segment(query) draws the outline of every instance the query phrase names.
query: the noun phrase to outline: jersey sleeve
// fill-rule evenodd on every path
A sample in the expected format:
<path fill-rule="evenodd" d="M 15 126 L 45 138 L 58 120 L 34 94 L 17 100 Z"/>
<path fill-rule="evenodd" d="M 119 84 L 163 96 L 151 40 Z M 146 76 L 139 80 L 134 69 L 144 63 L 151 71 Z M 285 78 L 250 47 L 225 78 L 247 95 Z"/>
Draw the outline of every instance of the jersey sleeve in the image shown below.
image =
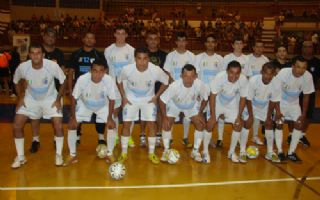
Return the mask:
<path fill-rule="evenodd" d="M 82 84 L 84 79 L 83 80 L 83 76 L 80 76 L 77 80 L 73 90 L 72 95 L 76 100 L 80 98 L 79 97 L 81 96 L 82 88 L 81 90 L 81 85 L 84 85 Z"/>
<path fill-rule="evenodd" d="M 24 66 L 20 64 L 16 70 L 14 75 L 13 80 L 14 84 L 18 84 L 21 79 L 23 79 L 22 66 Z"/>
<path fill-rule="evenodd" d="M 247 100 L 248 100 L 252 101 L 254 97 L 254 90 L 255 84 L 254 79 L 251 78 L 248 82 L 248 91 Z"/>
<path fill-rule="evenodd" d="M 164 91 L 160 97 L 161 100 L 166 104 L 169 102 L 172 97 L 173 93 L 173 92 L 175 89 L 175 85 L 176 85 L 174 81 L 172 84 L 170 84 L 168 88 Z"/>
<path fill-rule="evenodd" d="M 169 81 L 169 77 L 160 67 L 156 66 L 154 67 L 155 71 L 155 72 L 157 76 L 157 81 L 158 81 L 164 84 L 164 85 L 168 85 Z"/>
<path fill-rule="evenodd" d="M 109 83 L 110 87 L 109 85 L 110 89 L 108 91 L 108 98 L 111 100 L 116 100 L 117 98 L 117 94 L 116 96 L 117 92 L 116 94 L 117 87 L 115 83 L 115 80 L 111 78 L 110 77 Z"/>
<path fill-rule="evenodd" d="M 240 87 L 240 97 L 247 97 L 248 95 L 248 82 L 246 78 L 247 77 L 242 76 L 241 75 L 239 79 Z"/>
<path fill-rule="evenodd" d="M 281 98 L 281 91 L 280 82 L 277 80 L 279 79 L 273 78 L 272 82 L 272 86 L 271 101 L 274 102 L 280 102 Z"/>
<path fill-rule="evenodd" d="M 164 65 L 164 70 L 168 72 L 170 75 L 171 73 L 171 56 L 172 54 L 171 53 L 167 55 Z"/>
<path fill-rule="evenodd" d="M 228 65 L 230 61 L 229 60 L 229 56 L 227 55 L 223 57 L 223 60 L 222 67 L 225 71 L 226 70 Z"/>
<path fill-rule="evenodd" d="M 65 74 L 64 73 L 57 63 L 53 62 L 50 64 L 52 64 L 54 71 L 53 69 L 54 74 L 53 74 L 56 79 L 58 79 L 60 84 L 63 84 L 66 78 Z"/>
<path fill-rule="evenodd" d="M 214 94 L 218 94 L 221 88 L 221 85 L 218 83 L 222 83 L 218 80 L 220 80 L 220 76 L 218 75 L 211 81 L 210 86 L 210 92 Z"/>
<path fill-rule="evenodd" d="M 315 92 L 315 90 L 312 76 L 307 70 L 305 73 L 305 79 L 303 83 L 303 87 L 302 90 L 303 94 L 310 94 L 314 92 Z"/>
<path fill-rule="evenodd" d="M 199 80 L 200 82 L 200 94 L 203 100 L 207 101 L 209 96 L 208 86 L 207 88 L 206 86 L 203 82 Z"/>
<path fill-rule="evenodd" d="M 118 83 L 120 83 L 127 79 L 127 75 L 128 67 L 130 66 L 125 66 L 127 67 L 124 67 L 121 71 L 119 78 L 117 80 Z"/>

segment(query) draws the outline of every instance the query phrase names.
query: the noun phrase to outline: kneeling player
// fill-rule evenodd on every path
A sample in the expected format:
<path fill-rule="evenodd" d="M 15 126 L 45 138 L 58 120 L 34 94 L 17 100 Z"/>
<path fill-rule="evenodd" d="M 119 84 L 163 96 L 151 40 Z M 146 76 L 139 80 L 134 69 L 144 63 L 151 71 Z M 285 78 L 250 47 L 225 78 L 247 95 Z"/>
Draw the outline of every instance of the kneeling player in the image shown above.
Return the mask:
<path fill-rule="evenodd" d="M 11 166 L 13 168 L 19 168 L 21 165 L 27 163 L 24 154 L 24 136 L 23 129 L 28 118 L 33 119 L 39 119 L 43 117 L 51 119 L 55 130 L 56 138 L 56 157 L 55 164 L 60 167 L 63 163 L 62 153 L 63 143 L 62 114 L 61 98 L 65 84 L 65 75 L 59 66 L 54 62 L 43 58 L 44 56 L 41 45 L 31 45 L 29 49 L 29 54 L 30 60 L 26 61 L 19 65 L 14 76 L 14 81 L 18 97 L 18 103 L 15 110 L 17 110 L 13 125 L 13 131 L 15 144 L 18 156 L 15 159 Z M 21 79 L 26 80 L 27 84 L 26 92 L 24 93 L 19 83 Z M 57 93 L 54 80 L 56 78 L 60 84 L 59 93 Z"/>
<path fill-rule="evenodd" d="M 66 166 L 78 162 L 76 151 L 77 131 L 78 124 L 84 121 L 89 122 L 93 114 L 96 114 L 96 123 L 106 123 L 108 130 L 108 135 L 113 134 L 114 139 L 116 135 L 115 128 L 115 123 L 112 117 L 113 110 L 116 97 L 116 87 L 115 82 L 110 76 L 106 74 L 106 69 L 107 67 L 105 62 L 100 60 L 95 60 L 92 65 L 90 72 L 80 76 L 75 85 L 72 96 L 71 107 L 71 111 L 70 118 L 68 126 L 68 145 L 70 153 L 69 157 L 63 165 Z M 112 149 L 108 149 L 108 158 L 112 161 Z"/>
<path fill-rule="evenodd" d="M 174 81 L 165 92 L 161 95 L 160 100 L 160 108 L 163 115 L 163 128 L 162 135 L 164 147 L 164 151 L 161 158 L 161 161 L 166 162 L 166 154 L 169 149 L 171 136 L 172 132 L 172 127 L 174 123 L 176 117 L 178 117 L 181 111 L 186 118 L 190 118 L 191 121 L 194 125 L 196 130 L 194 134 L 194 146 L 192 151 L 191 156 L 195 161 L 200 162 L 202 161 L 201 154 L 199 153 L 199 149 L 203 136 L 203 132 L 205 125 L 205 120 L 203 115 L 203 111 L 206 105 L 208 97 L 208 92 L 203 82 L 196 78 L 197 76 L 195 67 L 190 64 L 186 64 L 182 69 L 181 75 L 181 79 Z M 198 108 L 197 99 L 203 99 L 201 103 L 200 110 Z"/>

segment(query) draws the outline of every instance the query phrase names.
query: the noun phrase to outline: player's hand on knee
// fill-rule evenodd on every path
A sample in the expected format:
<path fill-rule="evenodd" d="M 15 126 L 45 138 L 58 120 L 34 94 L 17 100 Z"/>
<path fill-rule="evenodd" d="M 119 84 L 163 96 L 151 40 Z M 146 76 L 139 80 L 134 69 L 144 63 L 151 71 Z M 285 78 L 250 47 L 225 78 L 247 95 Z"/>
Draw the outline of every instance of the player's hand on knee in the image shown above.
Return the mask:
<path fill-rule="evenodd" d="M 16 107 L 16 111 L 18 111 L 22 105 L 23 106 L 26 107 L 24 100 L 24 98 L 20 98 L 22 99 L 18 100 Z"/>
<path fill-rule="evenodd" d="M 207 129 L 212 130 L 214 127 L 216 123 L 216 118 L 213 116 L 212 116 L 208 119 L 207 124 Z"/>
<path fill-rule="evenodd" d="M 122 107 L 125 107 L 126 103 L 127 104 L 131 105 L 131 103 L 127 98 L 123 98 L 122 101 Z"/>
<path fill-rule="evenodd" d="M 147 103 L 154 103 L 152 104 L 157 105 L 157 102 L 158 100 L 156 96 L 152 97 L 152 99 Z"/>
<path fill-rule="evenodd" d="M 163 129 L 166 130 L 170 130 L 171 126 L 170 128 L 170 122 L 168 117 L 166 116 L 163 117 L 163 123 L 162 121 L 163 125 Z"/>
<path fill-rule="evenodd" d="M 237 117 L 237 118 L 234 123 L 233 126 L 236 131 L 240 131 L 242 127 L 243 122 L 242 121 L 240 117 Z"/>
<path fill-rule="evenodd" d="M 62 108 L 61 103 L 59 100 L 56 100 L 56 102 L 55 100 L 51 106 L 52 108 L 55 107 L 57 108 L 57 112 L 60 113 L 62 112 Z"/>
<path fill-rule="evenodd" d="M 200 126 L 205 127 L 206 126 L 206 122 L 204 117 L 202 113 L 199 113 L 196 117 L 196 121 L 198 122 Z"/>
<path fill-rule="evenodd" d="M 116 127 L 115 121 L 111 118 L 113 117 L 109 118 L 108 118 L 107 122 L 106 126 L 107 124 L 107 129 L 115 129 Z"/>
<path fill-rule="evenodd" d="M 305 117 L 301 116 L 295 121 L 295 128 L 296 128 L 300 130 L 301 130 L 305 121 Z"/>

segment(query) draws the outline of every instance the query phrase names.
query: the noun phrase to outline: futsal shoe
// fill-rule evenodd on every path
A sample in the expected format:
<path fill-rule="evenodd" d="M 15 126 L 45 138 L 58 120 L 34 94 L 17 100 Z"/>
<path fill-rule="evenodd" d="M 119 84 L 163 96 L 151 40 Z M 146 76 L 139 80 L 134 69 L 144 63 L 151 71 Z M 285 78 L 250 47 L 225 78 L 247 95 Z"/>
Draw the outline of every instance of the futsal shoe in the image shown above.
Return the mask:
<path fill-rule="evenodd" d="M 302 162 L 302 160 L 298 157 L 296 153 L 291 153 L 293 154 L 289 154 L 287 155 L 287 159 L 293 161 L 293 162 L 298 163 Z"/>
<path fill-rule="evenodd" d="M 217 140 L 216 147 L 217 148 L 222 148 L 223 147 L 223 143 L 222 140 Z"/>
<path fill-rule="evenodd" d="M 258 145 L 263 145 L 264 144 L 260 139 L 259 137 L 255 137 L 252 139 L 253 143 L 254 143 Z"/>
<path fill-rule="evenodd" d="M 185 147 L 186 148 L 192 148 L 193 145 L 190 143 L 189 142 L 188 138 L 184 138 L 182 141 L 182 143 Z"/>
<path fill-rule="evenodd" d="M 127 160 L 127 153 L 121 153 L 120 157 L 118 158 L 118 162 L 123 163 Z"/>
<path fill-rule="evenodd" d="M 274 163 L 280 163 L 281 161 L 277 155 L 276 153 L 272 152 L 271 153 L 267 153 L 265 156 L 265 159 L 270 161 Z"/>
<path fill-rule="evenodd" d="M 133 139 L 132 136 L 129 137 L 128 146 L 132 148 L 135 147 L 135 144 Z"/>
<path fill-rule="evenodd" d="M 158 156 L 153 153 L 149 153 L 148 157 L 150 161 L 154 164 L 159 164 L 160 162 L 160 158 L 159 160 Z"/>
<path fill-rule="evenodd" d="M 202 162 L 201 154 L 197 151 L 194 151 L 194 149 L 191 153 L 191 158 L 197 162 Z"/>
<path fill-rule="evenodd" d="M 163 162 L 168 162 L 168 160 L 167 155 L 168 151 L 163 151 L 162 155 L 160 160 Z"/>
<path fill-rule="evenodd" d="M 247 157 L 246 153 L 242 153 L 244 152 L 240 153 L 239 158 L 239 162 L 242 163 L 247 163 Z"/>
<path fill-rule="evenodd" d="M 112 153 L 111 155 L 108 151 L 106 158 L 106 163 L 110 163 L 110 164 L 115 162 L 115 158 L 114 157 Z"/>
<path fill-rule="evenodd" d="M 202 162 L 208 164 L 211 162 L 210 156 L 209 153 L 202 153 Z"/>
<path fill-rule="evenodd" d="M 62 166 L 64 164 L 63 160 L 63 156 L 58 154 L 56 154 L 55 161 L 55 165 L 58 166 Z"/>
<path fill-rule="evenodd" d="M 280 152 L 279 154 L 278 152 L 278 158 L 279 158 L 281 162 L 285 162 L 286 161 L 286 157 L 284 153 Z"/>
<path fill-rule="evenodd" d="M 35 153 L 39 150 L 40 146 L 40 142 L 38 141 L 33 141 L 29 150 L 31 153 Z"/>
<path fill-rule="evenodd" d="M 16 156 L 13 163 L 12 163 L 11 167 L 14 169 L 20 168 L 22 164 L 23 166 L 27 161 L 25 158 L 21 159 L 20 160 L 19 156 Z"/>
<path fill-rule="evenodd" d="M 305 136 L 302 136 L 302 138 L 300 138 L 299 142 L 305 146 L 306 147 L 310 147 L 311 146 L 309 141 L 308 140 Z"/>
<path fill-rule="evenodd" d="M 229 153 L 228 157 L 231 161 L 235 163 L 239 163 L 239 159 L 236 153 L 235 152 L 230 154 Z"/>
<path fill-rule="evenodd" d="M 63 166 L 68 166 L 74 164 L 78 162 L 78 160 L 77 156 L 73 156 L 69 155 L 63 164 Z"/>

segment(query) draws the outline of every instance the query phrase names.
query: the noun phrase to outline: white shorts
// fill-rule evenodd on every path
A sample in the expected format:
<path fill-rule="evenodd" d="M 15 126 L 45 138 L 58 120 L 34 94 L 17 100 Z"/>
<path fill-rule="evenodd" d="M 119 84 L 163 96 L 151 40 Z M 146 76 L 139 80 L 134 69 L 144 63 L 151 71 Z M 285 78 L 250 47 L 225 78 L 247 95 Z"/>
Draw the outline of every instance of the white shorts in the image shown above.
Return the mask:
<path fill-rule="evenodd" d="M 239 110 L 239 108 L 238 107 L 234 109 L 228 108 L 222 105 L 216 101 L 216 120 L 218 120 L 221 115 L 224 115 L 224 121 L 228 123 L 232 123 L 233 124 L 237 118 Z"/>
<path fill-rule="evenodd" d="M 114 109 L 119 108 L 120 107 L 122 103 L 122 99 L 116 99 L 115 102 Z"/>
<path fill-rule="evenodd" d="M 17 112 L 15 113 L 18 114 L 24 115 L 31 119 L 38 119 L 42 118 L 42 117 L 46 119 L 50 119 L 54 117 L 62 117 L 62 111 L 60 112 L 59 113 L 56 107 L 52 107 L 53 102 L 54 104 L 55 99 L 47 99 L 39 101 L 40 100 L 36 100 L 29 98 L 24 98 L 24 100 L 25 106 L 21 106 Z"/>
<path fill-rule="evenodd" d="M 141 114 L 141 115 L 140 119 L 143 121 L 156 121 L 157 111 L 157 106 L 153 103 L 148 103 L 144 104 L 126 104 L 122 111 L 123 119 L 123 121 L 135 121 L 139 120 L 139 110 Z"/>
<path fill-rule="evenodd" d="M 246 105 L 243 111 L 241 116 L 242 120 L 246 121 L 246 119 L 247 121 L 249 117 L 249 113 L 247 108 Z"/>
<path fill-rule="evenodd" d="M 285 120 L 292 121 L 296 121 L 301 115 L 301 109 L 299 103 L 298 105 L 294 105 L 286 106 L 280 103 L 280 108 L 281 112 L 283 115 L 285 119 Z"/>
<path fill-rule="evenodd" d="M 197 104 L 194 105 L 193 108 L 189 109 L 181 109 L 176 106 L 173 102 L 169 102 L 166 106 L 166 114 L 168 117 L 172 117 L 177 118 L 179 117 L 180 112 L 183 112 L 186 119 L 189 119 L 194 116 L 198 114 L 199 110 Z"/>
<path fill-rule="evenodd" d="M 253 114 L 254 118 L 259 119 L 261 121 L 265 122 L 265 121 L 267 117 L 267 112 L 263 109 L 264 110 L 254 107 L 253 105 L 252 110 L 253 108 Z"/>
<path fill-rule="evenodd" d="M 92 116 L 95 112 L 96 116 L 96 123 L 106 123 L 109 113 L 109 108 L 107 105 L 103 107 L 96 111 L 93 110 L 86 107 L 84 103 L 80 100 L 77 101 L 76 110 L 76 119 L 78 123 L 80 123 L 84 121 L 86 122 L 90 122 Z"/>

